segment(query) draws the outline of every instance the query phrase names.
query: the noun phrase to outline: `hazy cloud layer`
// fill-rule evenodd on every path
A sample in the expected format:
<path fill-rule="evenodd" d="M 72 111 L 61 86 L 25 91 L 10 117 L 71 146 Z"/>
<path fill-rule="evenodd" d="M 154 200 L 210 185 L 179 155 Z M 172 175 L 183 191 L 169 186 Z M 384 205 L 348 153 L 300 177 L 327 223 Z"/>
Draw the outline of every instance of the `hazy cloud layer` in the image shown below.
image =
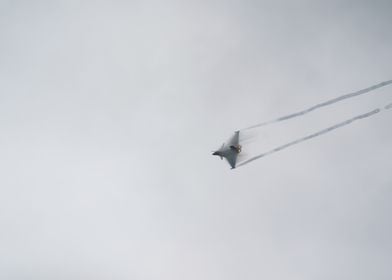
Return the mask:
<path fill-rule="evenodd" d="M 390 163 L 392 156 L 391 111 L 385 112 L 332 133 L 234 170 L 210 154 L 237 128 L 277 117 L 391 78 L 392 70 L 391 1 L 175 1 L 4 1 L 0 2 L 0 168 L 0 279 L 225 279 L 322 279 L 391 279 L 392 237 L 391 207 L 392 185 Z M 362 96 L 344 107 L 325 108 L 307 118 L 259 131 L 252 145 L 257 153 L 264 151 L 264 145 L 274 147 L 301 136 L 390 103 L 392 90 L 385 86 L 375 95 Z"/>

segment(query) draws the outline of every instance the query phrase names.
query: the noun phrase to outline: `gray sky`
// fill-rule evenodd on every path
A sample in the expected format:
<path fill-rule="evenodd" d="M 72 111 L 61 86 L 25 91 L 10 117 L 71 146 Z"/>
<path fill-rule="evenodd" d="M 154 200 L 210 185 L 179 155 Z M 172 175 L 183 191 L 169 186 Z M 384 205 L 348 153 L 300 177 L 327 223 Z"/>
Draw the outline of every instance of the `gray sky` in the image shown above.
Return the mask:
<path fill-rule="evenodd" d="M 391 111 L 386 111 L 341 129 L 233 170 L 211 154 L 234 130 L 256 124 L 392 78 L 391 1 L 174 1 L 0 1 L 0 168 L 0 279 L 115 279 L 160 280 L 205 279 L 209 280 L 260 279 L 284 280 L 343 279 L 391 279 L 392 233 L 391 211 L 392 181 L 390 167 L 392 152 Z M 392 102 L 392 88 L 384 87 L 371 96 L 365 96 L 281 125 L 253 131 L 252 153 L 271 147 Z"/>

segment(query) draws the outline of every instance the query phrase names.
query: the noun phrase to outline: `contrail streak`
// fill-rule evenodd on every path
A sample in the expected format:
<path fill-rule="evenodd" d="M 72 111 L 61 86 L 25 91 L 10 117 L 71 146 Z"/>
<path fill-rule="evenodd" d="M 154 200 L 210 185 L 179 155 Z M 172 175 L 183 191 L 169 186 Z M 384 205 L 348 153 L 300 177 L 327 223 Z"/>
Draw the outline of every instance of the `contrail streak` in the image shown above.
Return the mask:
<path fill-rule="evenodd" d="M 311 112 L 320 108 L 328 106 L 338 102 L 365 94 L 375 90 L 382 87 L 392 84 L 392 80 L 388 80 L 361 90 L 347 94 L 341 96 L 321 103 L 315 105 L 304 110 L 300 111 L 284 116 L 278 118 L 270 121 L 268 121 L 251 126 L 244 129 L 242 130 L 246 130 L 255 128 L 287 120 L 297 117 L 305 115 Z"/>
<path fill-rule="evenodd" d="M 343 122 L 339 123 L 335 125 L 319 131 L 315 133 L 293 141 L 278 147 L 266 152 L 251 158 L 237 165 L 237 167 L 239 167 L 258 159 L 272 154 L 285 149 L 291 146 L 299 144 L 303 142 L 330 132 L 334 130 L 350 124 L 354 122 L 355 121 L 362 119 L 367 118 L 380 112 L 382 110 L 380 109 L 376 109 L 367 113 L 356 116 Z M 386 106 L 385 109 L 389 109 L 392 108 L 392 104 Z"/>

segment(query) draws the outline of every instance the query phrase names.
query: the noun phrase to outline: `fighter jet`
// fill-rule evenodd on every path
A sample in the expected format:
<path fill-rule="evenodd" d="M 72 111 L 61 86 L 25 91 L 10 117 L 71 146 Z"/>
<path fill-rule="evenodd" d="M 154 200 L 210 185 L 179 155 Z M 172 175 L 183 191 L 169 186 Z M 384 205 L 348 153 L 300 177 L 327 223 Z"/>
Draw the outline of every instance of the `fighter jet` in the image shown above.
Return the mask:
<path fill-rule="evenodd" d="M 213 152 L 212 155 L 220 156 L 221 159 L 226 158 L 231 167 L 232 170 L 236 167 L 236 163 L 238 155 L 241 151 L 241 145 L 239 145 L 239 131 L 236 131 L 232 137 L 227 143 L 223 143 L 222 147 L 218 150 Z"/>

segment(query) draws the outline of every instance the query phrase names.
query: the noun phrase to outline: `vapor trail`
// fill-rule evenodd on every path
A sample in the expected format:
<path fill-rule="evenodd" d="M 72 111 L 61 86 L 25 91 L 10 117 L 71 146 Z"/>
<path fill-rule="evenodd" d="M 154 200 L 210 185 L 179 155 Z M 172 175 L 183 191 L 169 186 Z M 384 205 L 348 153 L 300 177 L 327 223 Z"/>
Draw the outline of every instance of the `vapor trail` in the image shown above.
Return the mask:
<path fill-rule="evenodd" d="M 242 166 L 260 158 L 267 156 L 287 148 L 291 146 L 296 145 L 300 143 L 311 139 L 322 135 L 330 132 L 334 130 L 350 124 L 355 121 L 369 117 L 378 113 L 382 110 L 380 109 L 376 109 L 367 113 L 356 116 L 343 122 L 339 123 L 335 125 L 319 131 L 315 133 L 293 141 L 278 147 L 266 152 L 259 155 L 251 158 L 237 165 L 237 167 Z M 386 106 L 385 109 L 389 109 L 392 108 L 392 104 Z"/>
<path fill-rule="evenodd" d="M 270 121 L 268 121 L 251 126 L 244 129 L 243 130 L 251 129 L 271 124 L 287 120 L 293 118 L 297 117 L 302 116 L 320 108 L 331 105 L 338 102 L 365 94 L 375 90 L 382 87 L 392 84 L 392 80 L 388 80 L 361 90 L 347 94 L 341 96 L 315 105 L 307 109 L 300 111 L 284 116 L 278 118 Z"/>

